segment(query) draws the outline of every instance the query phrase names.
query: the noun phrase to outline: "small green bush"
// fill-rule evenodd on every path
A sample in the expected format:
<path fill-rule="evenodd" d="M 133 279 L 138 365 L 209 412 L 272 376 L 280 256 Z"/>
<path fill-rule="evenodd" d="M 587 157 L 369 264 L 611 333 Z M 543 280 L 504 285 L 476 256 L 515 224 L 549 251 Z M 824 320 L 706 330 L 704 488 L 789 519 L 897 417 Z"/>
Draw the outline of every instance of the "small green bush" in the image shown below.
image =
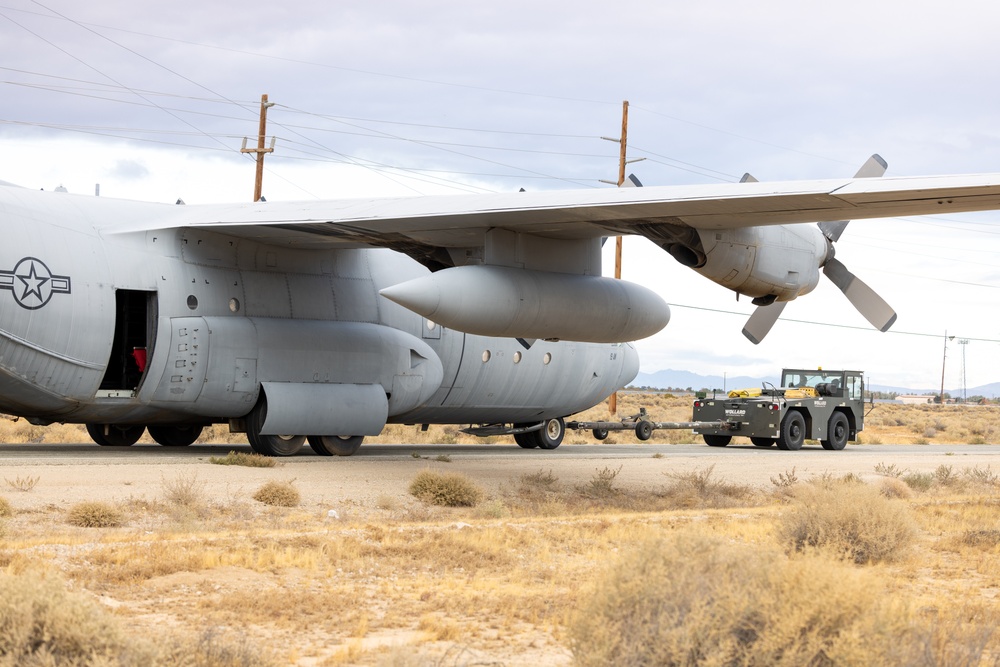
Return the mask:
<path fill-rule="evenodd" d="M 873 487 L 855 483 L 826 486 L 805 486 L 796 493 L 796 502 L 782 515 L 779 531 L 780 538 L 797 551 L 811 546 L 829 549 L 859 564 L 896 560 L 915 540 L 917 533 L 916 525 L 905 502 L 888 498 Z"/>
<path fill-rule="evenodd" d="M 209 462 L 213 464 L 222 465 L 232 465 L 250 467 L 274 467 L 277 461 L 271 457 L 267 457 L 260 454 L 230 451 L 225 457 L 210 457 Z"/>
<path fill-rule="evenodd" d="M 110 504 L 99 501 L 84 501 L 73 506 L 68 510 L 67 521 L 72 525 L 82 527 L 116 527 L 124 524 L 124 515 L 119 509 Z"/>
<path fill-rule="evenodd" d="M 301 497 L 299 492 L 295 487 L 292 481 L 269 481 L 259 488 L 253 495 L 253 499 L 264 504 L 272 506 L 289 507 L 294 507 L 299 505 L 301 501 Z"/>
<path fill-rule="evenodd" d="M 484 492 L 473 482 L 463 475 L 455 473 L 442 474 L 429 470 L 419 472 L 410 485 L 409 490 L 410 494 L 424 502 L 435 505 L 455 507 L 461 506 L 468 507 L 476 506 L 485 496 Z"/>

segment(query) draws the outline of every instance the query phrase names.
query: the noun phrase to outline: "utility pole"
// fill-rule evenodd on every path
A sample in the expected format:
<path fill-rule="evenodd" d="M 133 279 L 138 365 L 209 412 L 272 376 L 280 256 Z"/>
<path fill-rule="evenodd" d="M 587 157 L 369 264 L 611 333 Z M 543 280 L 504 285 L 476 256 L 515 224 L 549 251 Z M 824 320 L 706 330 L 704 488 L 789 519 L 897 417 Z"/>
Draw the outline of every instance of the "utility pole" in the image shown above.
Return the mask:
<path fill-rule="evenodd" d="M 942 406 L 944 403 L 944 399 L 943 395 L 944 393 L 945 371 L 945 366 L 947 351 L 947 346 L 948 340 L 956 338 L 953 336 L 949 337 L 946 330 L 945 332 L 944 341 L 944 348 L 942 362 L 942 372 L 941 385 L 939 397 L 939 402 Z"/>
<path fill-rule="evenodd" d="M 959 339 L 958 342 L 962 347 L 962 381 L 963 403 L 967 402 L 967 392 L 966 369 L 966 347 L 969 343 L 969 339 Z"/>
<path fill-rule="evenodd" d="M 261 104 L 257 148 L 246 148 L 247 138 L 244 138 L 241 153 L 253 153 L 256 164 L 256 175 L 253 202 L 261 200 L 264 154 L 273 152 L 275 141 L 273 137 L 269 148 L 265 148 L 266 122 L 267 109 L 275 104 L 268 101 L 268 94 L 263 94 L 261 98 Z"/>
<path fill-rule="evenodd" d="M 627 138 L 629 101 L 625 100 L 623 104 L 621 134 L 619 139 L 601 137 L 605 140 L 618 142 L 620 146 L 620 153 L 618 179 L 615 185 L 620 188 L 625 180 L 625 173 L 627 161 Z M 617 236 L 615 250 L 615 267 L 614 278 L 621 279 L 623 236 Z M 609 397 L 609 412 L 613 415 L 617 413 L 617 391 Z"/>

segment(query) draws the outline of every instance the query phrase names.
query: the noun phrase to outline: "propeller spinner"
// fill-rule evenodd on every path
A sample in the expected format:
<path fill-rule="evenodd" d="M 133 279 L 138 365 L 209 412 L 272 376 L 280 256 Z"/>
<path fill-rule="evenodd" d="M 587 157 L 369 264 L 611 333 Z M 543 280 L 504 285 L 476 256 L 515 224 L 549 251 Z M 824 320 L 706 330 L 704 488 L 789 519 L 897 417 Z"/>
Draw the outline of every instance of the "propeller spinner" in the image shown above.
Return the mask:
<path fill-rule="evenodd" d="M 888 330 L 896 320 L 897 315 L 887 302 L 866 284 L 855 276 L 844 264 L 835 258 L 834 244 L 840 237 L 850 221 L 818 222 L 819 228 L 828 240 L 828 253 L 822 266 L 823 272 L 844 294 L 856 309 L 876 328 L 884 332 Z M 759 305 L 744 326 L 742 333 L 754 344 L 759 344 L 767 334 L 784 309 L 785 302 L 774 302 Z M 877 154 L 870 157 L 856 174 L 854 178 L 869 178 L 883 176 L 888 164 Z M 746 173 L 742 181 L 754 181 L 753 177 Z"/>

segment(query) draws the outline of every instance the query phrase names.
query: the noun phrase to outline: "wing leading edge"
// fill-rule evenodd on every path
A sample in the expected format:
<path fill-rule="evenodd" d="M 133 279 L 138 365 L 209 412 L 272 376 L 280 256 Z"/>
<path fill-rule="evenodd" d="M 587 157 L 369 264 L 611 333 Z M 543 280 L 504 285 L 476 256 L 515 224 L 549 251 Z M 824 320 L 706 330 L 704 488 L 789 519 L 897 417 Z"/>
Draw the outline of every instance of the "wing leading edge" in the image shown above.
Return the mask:
<path fill-rule="evenodd" d="M 668 225 L 707 230 L 783 224 L 978 211 L 1000 209 L 1000 174 L 848 179 L 635 188 L 303 202 L 276 202 L 236 205 L 177 206 L 169 216 L 159 216 L 153 221 L 119 226 L 110 231 L 126 232 L 169 227 L 219 228 L 218 232 L 280 244 L 319 247 L 352 247 L 373 246 L 403 249 L 412 245 L 442 248 L 480 246 L 487 230 L 498 228 L 556 239 L 579 239 L 631 233 L 651 225 Z"/>

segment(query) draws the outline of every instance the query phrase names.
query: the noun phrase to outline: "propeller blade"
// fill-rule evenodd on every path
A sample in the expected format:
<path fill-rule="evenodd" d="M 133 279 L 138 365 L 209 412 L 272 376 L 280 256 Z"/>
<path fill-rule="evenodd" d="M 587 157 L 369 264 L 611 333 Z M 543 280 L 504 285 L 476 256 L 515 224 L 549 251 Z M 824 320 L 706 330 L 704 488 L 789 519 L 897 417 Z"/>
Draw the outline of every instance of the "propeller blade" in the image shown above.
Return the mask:
<path fill-rule="evenodd" d="M 743 335 L 755 345 L 760 343 L 770 330 L 784 309 L 786 302 L 780 302 L 776 301 L 766 306 L 759 306 L 753 313 L 748 320 L 742 331 Z"/>
<path fill-rule="evenodd" d="M 883 176 L 887 168 L 887 163 L 879 154 L 873 154 L 862 166 L 856 174 L 854 178 L 866 178 L 879 177 Z"/>
<path fill-rule="evenodd" d="M 866 284 L 849 271 L 843 263 L 836 259 L 830 258 L 823 267 L 823 272 L 845 295 L 855 308 L 876 328 L 883 332 L 887 331 L 895 321 L 897 316 L 894 310 Z"/>
<path fill-rule="evenodd" d="M 865 162 L 855 175 L 855 178 L 875 178 L 883 176 L 887 168 L 887 163 L 880 155 L 874 154 Z M 818 223 L 819 228 L 828 239 L 832 242 L 838 241 L 844 230 L 850 221 L 830 221 Z"/>

